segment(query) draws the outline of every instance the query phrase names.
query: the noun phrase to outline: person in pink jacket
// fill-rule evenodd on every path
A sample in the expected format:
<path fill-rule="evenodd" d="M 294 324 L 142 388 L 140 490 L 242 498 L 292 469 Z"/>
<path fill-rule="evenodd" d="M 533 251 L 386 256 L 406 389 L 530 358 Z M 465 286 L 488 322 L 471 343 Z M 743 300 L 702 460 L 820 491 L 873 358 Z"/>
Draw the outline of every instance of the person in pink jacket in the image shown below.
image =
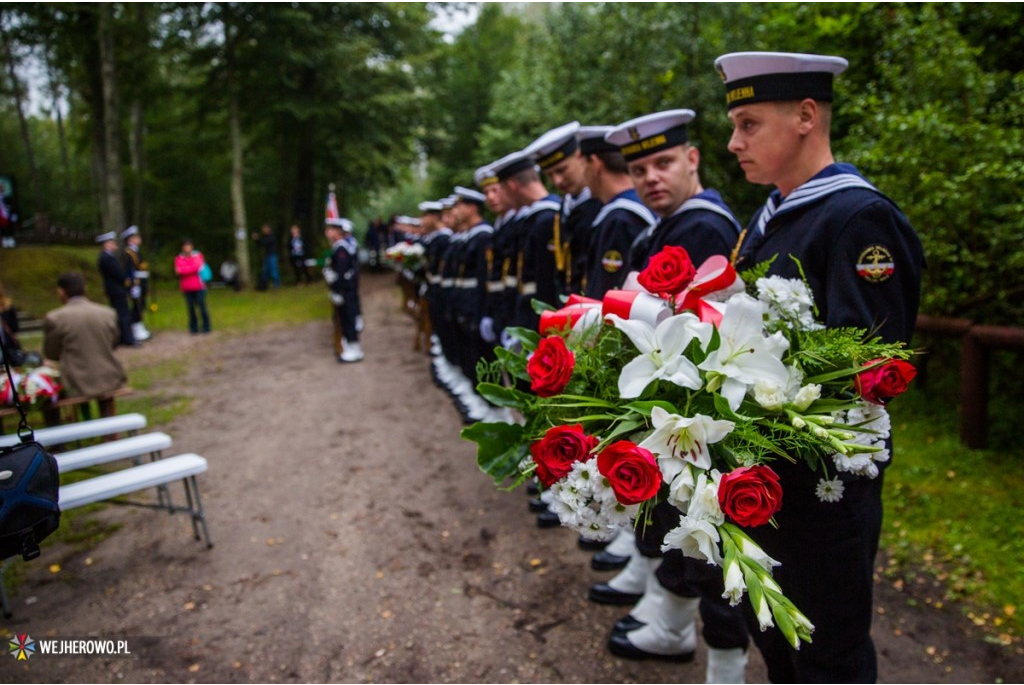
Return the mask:
<path fill-rule="evenodd" d="M 184 294 L 189 315 L 189 328 L 192 334 L 196 334 L 200 332 L 197 319 L 196 308 L 200 312 L 202 320 L 202 333 L 210 333 L 210 322 L 206 304 L 206 286 L 201 274 L 205 264 L 205 260 L 201 252 L 194 250 L 192 241 L 187 238 L 182 241 L 181 252 L 175 259 L 175 271 L 179 278 L 180 289 Z"/>

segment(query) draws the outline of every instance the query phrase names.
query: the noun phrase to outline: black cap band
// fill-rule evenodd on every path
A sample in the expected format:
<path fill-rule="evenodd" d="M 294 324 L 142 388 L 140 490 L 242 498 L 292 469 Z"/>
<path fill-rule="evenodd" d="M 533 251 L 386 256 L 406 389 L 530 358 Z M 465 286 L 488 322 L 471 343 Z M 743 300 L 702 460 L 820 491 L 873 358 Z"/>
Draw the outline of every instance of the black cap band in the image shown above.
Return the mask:
<path fill-rule="evenodd" d="M 769 101 L 790 101 L 808 98 L 820 101 L 831 102 L 833 98 L 833 74 L 826 72 L 800 72 L 801 73 L 766 74 L 732 81 L 727 84 L 727 107 L 730 109 L 741 105 Z"/>
<path fill-rule="evenodd" d="M 573 154 L 579 148 L 574 137 L 570 137 L 566 142 L 557 149 L 545 155 L 537 157 L 537 163 L 543 171 L 559 163 Z"/>
<path fill-rule="evenodd" d="M 602 137 L 595 137 L 579 140 L 579 148 L 582 155 L 590 155 L 603 152 L 620 152 L 620 146 L 608 142 Z"/>
<path fill-rule="evenodd" d="M 636 139 L 620 147 L 620 151 L 627 162 L 629 162 L 672 147 L 685 144 L 688 140 L 686 125 L 681 125 L 642 139 Z"/>

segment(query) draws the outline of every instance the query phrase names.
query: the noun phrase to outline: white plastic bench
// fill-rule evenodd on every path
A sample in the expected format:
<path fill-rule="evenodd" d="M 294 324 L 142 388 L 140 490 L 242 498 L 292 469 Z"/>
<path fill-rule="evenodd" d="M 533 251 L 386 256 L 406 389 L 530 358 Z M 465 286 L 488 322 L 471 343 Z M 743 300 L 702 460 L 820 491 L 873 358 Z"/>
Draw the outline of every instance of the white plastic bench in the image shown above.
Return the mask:
<path fill-rule="evenodd" d="M 156 455 L 172 446 L 171 436 L 161 432 L 152 432 L 77 449 L 54 455 L 60 472 L 65 473 L 76 470 L 109 463 L 123 459 L 136 458 L 151 454 Z"/>
<path fill-rule="evenodd" d="M 195 454 L 189 453 L 165 458 L 62 486 L 59 491 L 59 503 L 62 511 L 118 497 L 150 488 L 165 486 L 176 481 L 183 482 L 187 504 L 184 508 L 172 506 L 170 502 L 157 504 L 126 501 L 120 503 L 165 510 L 186 512 L 190 514 L 195 540 L 205 539 L 207 548 L 212 547 L 196 476 L 207 471 L 207 459 Z M 11 610 L 5 588 L 0 575 L 0 603 L 5 617 L 11 617 Z M 5 562 L 4 566 L 11 561 L 13 557 Z"/>
<path fill-rule="evenodd" d="M 136 413 L 122 415 L 39 429 L 34 431 L 34 439 L 44 446 L 49 447 L 65 444 L 91 438 L 106 436 L 122 432 L 130 432 L 139 430 L 146 427 L 147 423 L 146 416 Z M 16 433 L 0 435 L 0 448 L 20 443 L 20 439 Z"/>

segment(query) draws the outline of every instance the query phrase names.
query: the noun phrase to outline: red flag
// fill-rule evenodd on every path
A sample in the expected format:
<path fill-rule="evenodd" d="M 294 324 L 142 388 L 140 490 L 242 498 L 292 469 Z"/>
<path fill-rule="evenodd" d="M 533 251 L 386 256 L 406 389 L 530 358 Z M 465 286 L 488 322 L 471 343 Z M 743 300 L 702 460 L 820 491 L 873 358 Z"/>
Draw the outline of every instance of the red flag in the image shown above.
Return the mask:
<path fill-rule="evenodd" d="M 333 191 L 328 193 L 325 210 L 325 219 L 335 219 L 340 218 L 340 214 L 335 193 Z"/>

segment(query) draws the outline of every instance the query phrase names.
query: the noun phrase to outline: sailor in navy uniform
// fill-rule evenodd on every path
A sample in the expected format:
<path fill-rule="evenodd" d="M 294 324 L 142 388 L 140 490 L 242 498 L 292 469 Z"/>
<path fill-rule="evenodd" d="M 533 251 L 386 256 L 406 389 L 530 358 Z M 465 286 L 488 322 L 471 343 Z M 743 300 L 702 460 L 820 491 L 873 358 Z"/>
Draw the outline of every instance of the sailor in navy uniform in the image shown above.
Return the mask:
<path fill-rule="evenodd" d="M 364 355 L 359 341 L 359 332 L 357 328 L 357 319 L 359 315 L 358 292 L 358 247 L 352 234 L 353 224 L 346 218 L 331 218 L 326 220 L 324 233 L 331 248 L 331 254 L 323 272 L 329 291 L 329 296 L 334 308 L 335 321 L 341 332 L 343 339 L 342 350 L 338 358 L 339 362 L 356 362 L 362 360 Z"/>
<path fill-rule="evenodd" d="M 649 257 L 669 245 L 684 246 L 696 267 L 712 255 L 730 254 L 739 233 L 739 225 L 717 191 L 703 188 L 699 175 L 700 151 L 688 142 L 687 124 L 696 116 L 692 110 L 680 109 L 651 114 L 619 124 L 606 138 L 609 142 L 619 145 L 638 194 L 645 205 L 661 218 L 659 222 L 650 232 L 642 234 L 629 257 L 630 270 L 639 270 L 645 267 Z"/>
<path fill-rule="evenodd" d="M 591 237 L 588 251 L 582 293 L 589 297 L 600 298 L 609 290 L 621 287 L 628 272 L 626 260 L 631 246 L 639 234 L 652 228 L 657 222 L 656 216 L 640 200 L 635 190 L 619 146 L 607 142 L 603 137 L 614 128 L 610 126 L 581 127 L 577 133 L 580 152 L 583 156 L 588 187 L 602 205 L 588 232 Z"/>
<path fill-rule="evenodd" d="M 455 284 L 458 295 L 454 309 L 461 341 L 466 351 L 461 360 L 463 374 L 476 386 L 476 365 L 481 359 L 494 360 L 493 346 L 487 345 L 480 334 L 480 326 L 484 313 L 487 284 L 488 254 L 492 251 L 493 227 L 483 220 L 482 213 L 486 197 L 480 192 L 460 186 L 455 186 L 457 200 L 452 212 L 458 217 L 457 222 L 464 227 L 464 245 L 461 251 Z"/>
<path fill-rule="evenodd" d="M 484 311 L 480 324 L 480 336 L 489 345 L 497 344 L 507 316 L 501 316 L 506 308 L 508 286 L 505 282 L 511 263 L 514 258 L 515 229 L 513 220 L 516 212 L 510 203 L 492 167 L 488 165 L 475 170 L 474 179 L 476 184 L 485 195 L 487 206 L 495 217 L 491 251 L 486 255 L 487 269 Z"/>
<path fill-rule="evenodd" d="M 141 258 L 140 247 L 142 241 L 138 226 L 132 225 L 122 231 L 120 236 L 123 243 L 122 256 L 127 281 L 129 285 L 129 294 L 131 309 L 132 332 L 136 341 L 144 341 L 150 338 L 151 334 L 146 328 L 143 321 L 149 279 L 148 264 Z"/>
<path fill-rule="evenodd" d="M 524 149 L 524 153 L 533 158 L 544 174 L 562 195 L 560 208 L 553 225 L 553 241 L 556 271 L 556 289 L 559 295 L 582 292 L 583 276 L 587 269 L 588 248 L 591 237 L 591 227 L 602 203 L 594 197 L 590 188 L 586 184 L 586 165 L 580 153 L 576 135 L 580 128 L 579 122 L 572 122 L 545 133 Z"/>
<path fill-rule="evenodd" d="M 829 126 L 832 112 L 833 78 L 848 66 L 841 57 L 782 53 L 733 53 L 717 58 L 715 65 L 726 84 L 728 113 L 734 127 L 729 146 L 749 182 L 776 186 L 764 206 L 753 217 L 744 232 L 735 264 L 748 268 L 776 256 L 767 274 L 799 279 L 798 260 L 809 283 L 823 322 L 829 327 L 850 326 L 865 328 L 888 342 L 909 342 L 915 325 L 924 259 L 921 243 L 903 213 L 852 166 L 835 162 L 831 151 Z M 773 682 L 876 682 L 877 661 L 871 637 L 873 569 L 881 529 L 883 477 L 849 479 L 840 502 L 824 503 L 815 496 L 817 477 L 804 464 L 778 460 L 773 465 L 781 479 L 785 504 L 775 517 L 779 528 L 764 526 L 746 531 L 781 564 L 773 574 L 788 596 L 816 627 L 812 641 L 797 651 L 789 647 L 778 630 L 753 631 Z"/>
<path fill-rule="evenodd" d="M 500 158 L 489 166 L 497 181 L 499 193 L 507 204 L 506 219 L 502 221 L 494 238 L 492 275 L 488 279 L 492 284 L 499 280 L 504 284 L 504 288 L 497 297 L 492 297 L 488 302 L 487 316 L 493 319 L 493 328 L 499 344 L 508 347 L 513 343 L 505 331 L 507 327 L 517 325 L 515 315 L 520 285 L 519 251 L 523 236 L 524 225 L 522 217 L 529 210 L 529 204 L 524 204 L 509 192 L 508 181 L 521 172 L 534 169 L 534 163 L 519 150 Z"/>
<path fill-rule="evenodd" d="M 518 290 L 512 315 L 512 325 L 537 330 L 540 316 L 533 310 L 531 302 L 535 299 L 553 305 L 558 305 L 555 274 L 556 268 L 553 229 L 556 216 L 561 205 L 559 196 L 550 194 L 542 182 L 534 164 L 528 155 L 521 151 L 516 161 L 497 170 L 498 176 L 508 197 L 519 210 L 517 214 L 518 234 L 516 253 L 518 280 Z"/>
<path fill-rule="evenodd" d="M 683 555 L 680 550 L 660 551 L 664 535 L 678 524 L 681 513 L 666 502 L 653 509 L 653 522 L 635 537 L 637 550 L 621 573 L 607 583 L 592 586 L 589 597 L 597 602 L 626 604 L 637 601 L 630 614 L 616 623 L 608 644 L 612 653 L 629 658 L 652 658 L 680 661 L 692 659 L 697 644 L 695 618 L 698 608 L 702 618 L 702 634 L 709 650 L 707 682 L 743 682 L 749 638 L 742 610 L 723 599 L 724 586 L 720 569 Z M 691 110 L 681 109 L 647 115 L 616 126 L 604 136 L 606 141 L 619 146 L 638 194 L 645 205 L 662 218 L 649 232 L 642 233 L 631 249 L 630 267 L 640 269 L 649 258 L 668 244 L 685 248 L 696 266 L 712 255 L 729 255 L 740 230 L 738 224 L 715 190 L 704 189 L 699 178 L 699 151 L 688 143 L 686 125 L 695 116 Z"/>
<path fill-rule="evenodd" d="M 121 262 L 117 255 L 118 247 L 117 234 L 112 231 L 96 236 L 96 242 L 101 245 L 101 251 L 98 258 L 98 268 L 103 279 L 104 289 L 111 307 L 116 311 L 120 330 L 120 345 L 129 346 L 135 346 L 139 344 L 133 335 L 131 310 L 129 304 L 129 289 L 131 285 Z"/>
<path fill-rule="evenodd" d="M 423 232 L 420 242 L 424 247 L 424 269 L 427 288 L 426 298 L 434 339 L 431 351 L 435 356 L 441 353 L 448 336 L 448 329 L 443 326 L 441 319 L 440 287 L 441 281 L 440 267 L 442 257 L 452 233 L 450 228 L 441 224 L 442 204 L 437 201 L 424 201 L 417 206 L 421 213 L 420 219 Z M 449 347 L 454 343 L 450 340 L 446 342 Z"/>

